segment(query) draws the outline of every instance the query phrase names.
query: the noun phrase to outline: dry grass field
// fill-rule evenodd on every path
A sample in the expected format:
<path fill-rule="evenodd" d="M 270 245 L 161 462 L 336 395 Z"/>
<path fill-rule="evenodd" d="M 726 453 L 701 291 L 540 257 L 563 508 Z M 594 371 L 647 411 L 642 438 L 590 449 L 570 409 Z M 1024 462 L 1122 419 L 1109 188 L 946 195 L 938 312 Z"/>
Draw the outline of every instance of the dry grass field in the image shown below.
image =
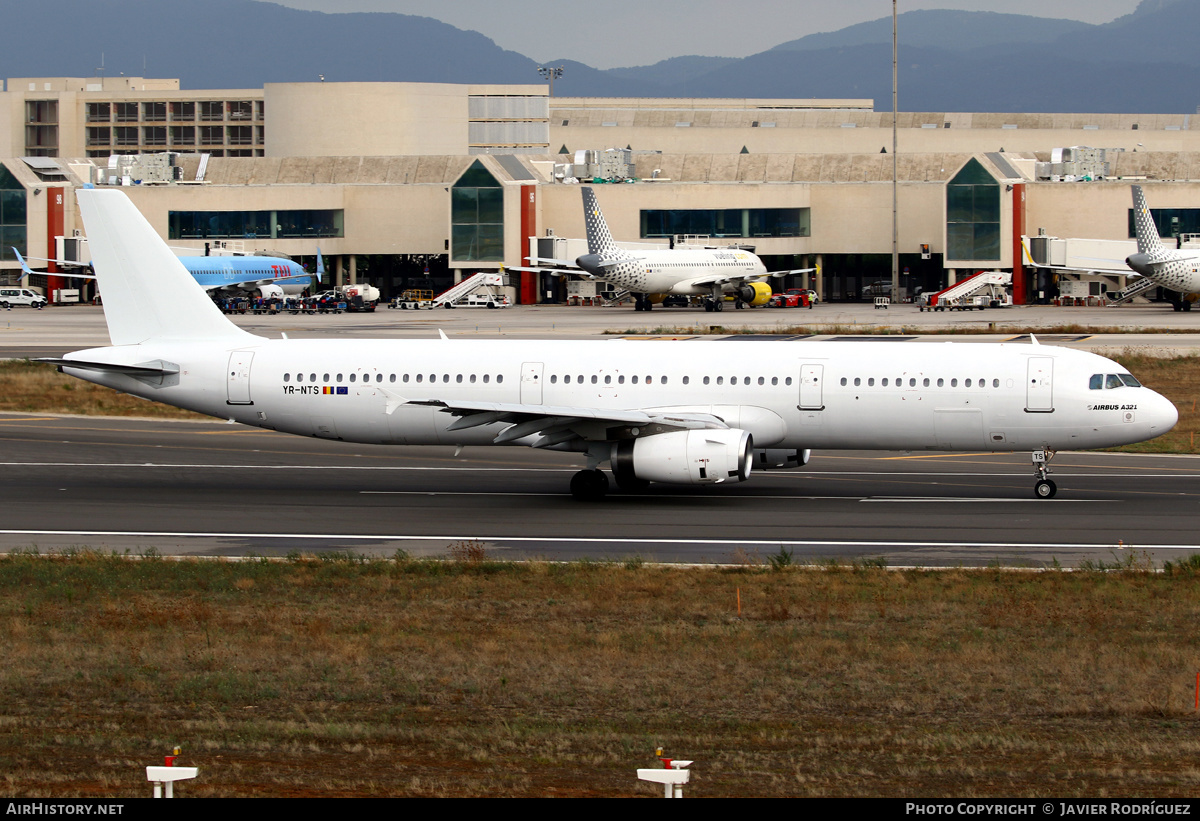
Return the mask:
<path fill-rule="evenodd" d="M 0 687 L 0 795 L 131 797 L 148 793 L 142 767 L 181 744 L 181 764 L 200 767 L 200 777 L 179 787 L 180 796 L 655 796 L 660 788 L 635 781 L 635 768 L 654 765 L 654 749 L 695 761 L 688 796 L 1173 797 L 1200 796 L 1195 679 L 1199 662 L 1200 565 L 1188 562 L 1150 573 L 1137 555 L 1071 572 L 887 571 L 873 564 L 799 568 L 780 555 L 732 569 L 679 569 L 626 563 L 516 564 L 491 562 L 477 545 L 461 545 L 453 562 L 316 558 L 232 563 L 77 555 L 0 557 Z"/>

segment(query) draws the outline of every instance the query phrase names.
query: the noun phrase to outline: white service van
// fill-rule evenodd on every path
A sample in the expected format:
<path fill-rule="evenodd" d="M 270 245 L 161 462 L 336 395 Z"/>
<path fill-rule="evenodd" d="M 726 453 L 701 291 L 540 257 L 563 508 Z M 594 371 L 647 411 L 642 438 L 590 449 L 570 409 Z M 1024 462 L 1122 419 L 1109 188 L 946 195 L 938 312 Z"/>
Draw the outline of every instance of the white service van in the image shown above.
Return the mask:
<path fill-rule="evenodd" d="M 27 306 L 40 309 L 47 304 L 45 296 L 25 288 L 5 286 L 0 286 L 0 309 L 10 309 L 14 306 Z"/>

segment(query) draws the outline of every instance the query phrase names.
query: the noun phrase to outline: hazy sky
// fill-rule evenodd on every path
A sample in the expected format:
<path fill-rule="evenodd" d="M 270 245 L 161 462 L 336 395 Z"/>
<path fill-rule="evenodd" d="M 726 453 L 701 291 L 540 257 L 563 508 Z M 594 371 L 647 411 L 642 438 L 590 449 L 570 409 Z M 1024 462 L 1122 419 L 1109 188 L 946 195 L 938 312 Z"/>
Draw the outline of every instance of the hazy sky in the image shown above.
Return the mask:
<path fill-rule="evenodd" d="M 462 29 L 479 31 L 503 47 L 542 62 L 566 57 L 599 68 L 653 64 L 670 56 L 691 55 L 743 57 L 803 36 L 892 15 L 890 0 L 604 0 L 341 0 L 271 0 L 287 7 L 328 12 L 393 12 L 431 17 Z M 920 9 L 944 8 L 1015 13 L 1102 23 L 1132 12 L 1139 0 L 947 0 L 927 3 L 899 0 L 899 13 Z"/>

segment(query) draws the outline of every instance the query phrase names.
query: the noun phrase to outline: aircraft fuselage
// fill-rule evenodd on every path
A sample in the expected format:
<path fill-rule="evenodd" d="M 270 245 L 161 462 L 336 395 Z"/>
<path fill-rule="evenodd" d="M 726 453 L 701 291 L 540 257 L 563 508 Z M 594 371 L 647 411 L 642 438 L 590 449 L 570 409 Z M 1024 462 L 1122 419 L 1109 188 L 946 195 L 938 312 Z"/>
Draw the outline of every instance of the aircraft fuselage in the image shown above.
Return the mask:
<path fill-rule="evenodd" d="M 500 423 L 449 431 L 454 416 L 416 401 L 452 399 L 562 408 L 629 409 L 713 414 L 730 427 L 749 431 L 757 448 L 1009 451 L 1106 447 L 1146 440 L 1169 430 L 1178 417 L 1170 401 L 1143 386 L 1096 387 L 1095 377 L 1127 371 L 1092 353 L 1047 346 L 975 343 L 787 342 L 749 347 L 731 342 L 379 340 L 269 340 L 233 347 L 163 342 L 140 346 L 139 361 L 160 360 L 178 365 L 179 373 L 154 382 L 126 375 L 65 368 L 69 374 L 141 396 L 250 425 L 292 433 L 374 444 L 489 445 L 506 425 Z M 83 360 L 103 361 L 120 347 L 73 353 Z M 596 430 L 596 439 L 619 437 L 611 423 Z"/>

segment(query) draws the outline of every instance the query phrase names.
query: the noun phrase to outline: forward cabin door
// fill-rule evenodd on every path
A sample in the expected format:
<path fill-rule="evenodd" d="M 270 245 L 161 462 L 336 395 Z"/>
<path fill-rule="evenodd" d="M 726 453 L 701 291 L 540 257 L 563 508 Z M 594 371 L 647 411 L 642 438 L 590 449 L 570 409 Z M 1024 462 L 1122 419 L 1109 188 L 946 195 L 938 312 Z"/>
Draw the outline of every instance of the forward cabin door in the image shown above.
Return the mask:
<path fill-rule="evenodd" d="M 538 405 L 542 404 L 542 385 L 543 363 L 537 362 L 527 362 L 522 364 L 521 387 L 520 392 L 522 404 L 529 404 Z"/>
<path fill-rule="evenodd" d="M 253 405 L 250 393 L 250 374 L 253 355 L 253 351 L 233 351 L 230 356 L 227 371 L 227 404 L 234 405 Z"/>
<path fill-rule="evenodd" d="M 1053 396 L 1053 357 L 1031 357 L 1028 361 L 1026 386 L 1027 390 L 1027 398 L 1025 410 L 1028 412 L 1047 413 L 1054 411 Z"/>

